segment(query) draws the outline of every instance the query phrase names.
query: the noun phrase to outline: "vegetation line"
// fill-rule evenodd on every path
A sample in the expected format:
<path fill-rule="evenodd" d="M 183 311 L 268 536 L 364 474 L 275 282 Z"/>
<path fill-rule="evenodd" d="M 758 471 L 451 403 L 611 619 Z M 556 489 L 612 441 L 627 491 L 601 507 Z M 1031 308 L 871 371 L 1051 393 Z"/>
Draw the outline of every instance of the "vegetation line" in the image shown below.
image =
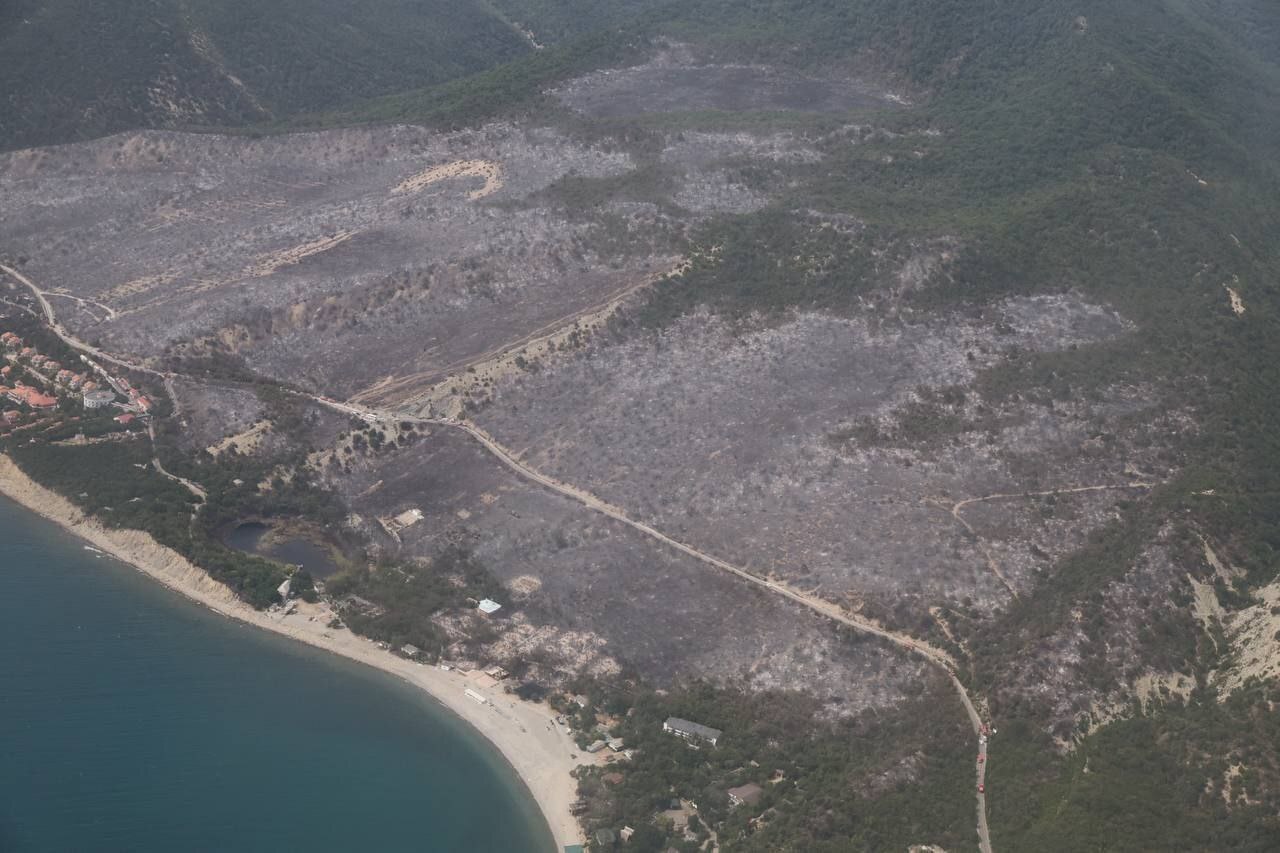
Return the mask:
<path fill-rule="evenodd" d="M 956 502 L 950 506 L 938 499 L 926 499 L 924 503 L 946 511 L 967 531 L 982 552 L 986 565 L 991 572 L 1005 587 L 1015 600 L 1021 597 L 1003 573 L 986 543 L 973 526 L 962 515 L 963 508 L 969 505 L 996 500 L 1052 496 L 1100 491 L 1154 488 L 1158 484 L 1146 482 L 1134 482 L 1125 484 L 1113 485 L 1108 484 L 1015 493 L 1000 493 L 967 499 Z"/>
<path fill-rule="evenodd" d="M 60 325 L 44 291 L 28 278 L 11 267 L 0 263 L 0 269 L 30 289 L 42 307 L 46 323 L 54 333 L 70 347 L 92 355 L 121 367 L 161 377 L 164 381 L 164 386 L 173 404 L 175 415 L 179 410 L 179 403 L 172 381 L 174 375 L 162 373 L 153 369 L 117 358 L 76 338 Z M 154 468 L 161 476 L 182 485 L 202 503 L 208 498 L 206 490 L 189 480 L 171 473 L 164 468 L 158 456 L 154 456 L 151 461 Z M 155 434 L 154 424 L 150 424 L 147 429 L 154 450 Z M 48 295 L 67 295 L 49 291 Z M 82 304 L 84 300 L 71 296 Z"/>
<path fill-rule="evenodd" d="M 976 736 L 982 733 L 982 720 L 967 691 L 957 675 L 955 660 L 947 653 L 911 636 L 892 631 L 874 622 L 850 614 L 834 603 L 796 590 L 784 583 L 759 577 L 739 567 L 678 541 L 647 524 L 630 518 L 621 510 L 585 491 L 545 475 L 517 460 L 511 452 L 480 427 L 466 421 L 427 420 L 464 431 L 507 466 L 522 476 L 626 525 L 678 551 L 750 583 L 782 596 L 836 622 L 885 639 L 943 669 L 955 688 Z M 976 763 L 978 778 L 977 802 L 978 828 L 982 853 L 992 853 L 986 818 L 985 795 L 982 789 L 985 766 L 984 761 Z M 979 745 L 979 754 L 985 750 Z"/>
<path fill-rule="evenodd" d="M 699 561 L 788 599 L 820 615 L 861 632 L 877 636 L 921 657 L 944 671 L 955 688 L 976 736 L 982 733 L 982 719 L 957 673 L 957 664 L 950 654 L 923 641 L 847 612 L 837 604 L 796 590 L 782 582 L 763 578 L 675 539 L 647 524 L 633 519 L 622 510 L 586 491 L 548 476 L 521 462 L 505 447 L 479 426 L 464 420 L 427 418 L 374 409 L 303 392 L 313 401 L 328 408 L 369 421 L 411 421 L 448 427 L 465 432 L 506 466 L 521 476 L 629 527 Z M 43 291 L 28 278 L 7 265 L 0 264 L 0 269 L 31 289 L 42 307 L 48 326 L 69 346 L 125 368 L 143 372 L 162 378 L 172 393 L 171 380 L 180 374 L 160 372 L 110 355 L 80 340 L 58 324 L 56 316 Z M 975 763 L 978 780 L 976 796 L 979 840 L 982 853 L 992 853 L 987 824 L 985 798 L 982 788 L 986 765 L 985 761 Z M 179 482 L 203 499 L 203 490 L 194 484 L 164 472 L 156 458 L 153 463 L 159 473 Z M 979 755 L 986 750 L 980 744 Z"/>
<path fill-rule="evenodd" d="M 10 266 L 0 263 L 0 272 L 6 273 L 30 289 L 41 306 L 46 323 L 55 334 L 69 346 L 80 351 L 121 367 L 145 373 L 167 380 L 174 374 L 166 374 L 152 368 L 130 362 L 107 353 L 80 340 L 71 334 L 58 323 L 55 313 L 46 296 L 46 292 L 42 290 L 28 278 Z"/>

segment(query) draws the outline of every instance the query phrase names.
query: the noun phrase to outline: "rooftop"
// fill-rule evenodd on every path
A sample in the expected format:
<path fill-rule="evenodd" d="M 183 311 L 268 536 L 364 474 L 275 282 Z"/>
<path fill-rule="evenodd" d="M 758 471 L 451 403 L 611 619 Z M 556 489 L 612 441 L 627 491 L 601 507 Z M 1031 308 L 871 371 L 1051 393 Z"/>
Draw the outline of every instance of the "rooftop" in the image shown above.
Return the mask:
<path fill-rule="evenodd" d="M 727 792 L 731 800 L 735 803 L 739 803 L 754 804 L 760 799 L 763 793 L 763 789 L 757 784 L 753 783 L 749 783 L 741 786 L 729 789 Z"/>
<path fill-rule="evenodd" d="M 718 739 L 724 732 L 698 723 L 675 717 L 669 717 L 664 724 L 664 728 L 695 736 L 709 741 Z"/>

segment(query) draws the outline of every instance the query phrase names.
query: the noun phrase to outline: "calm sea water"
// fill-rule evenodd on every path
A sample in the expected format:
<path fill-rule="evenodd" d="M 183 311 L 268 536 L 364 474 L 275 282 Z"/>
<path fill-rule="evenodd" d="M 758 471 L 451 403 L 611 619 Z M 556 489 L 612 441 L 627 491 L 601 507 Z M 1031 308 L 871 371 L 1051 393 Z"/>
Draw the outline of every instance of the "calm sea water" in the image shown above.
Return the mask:
<path fill-rule="evenodd" d="M 423 694 L 386 675 L 212 614 L 107 557 L 98 557 L 55 527 L 0 498 L 0 851 L 132 851 L 308 851 L 552 851 L 554 842 L 531 797 L 488 743 Z"/>

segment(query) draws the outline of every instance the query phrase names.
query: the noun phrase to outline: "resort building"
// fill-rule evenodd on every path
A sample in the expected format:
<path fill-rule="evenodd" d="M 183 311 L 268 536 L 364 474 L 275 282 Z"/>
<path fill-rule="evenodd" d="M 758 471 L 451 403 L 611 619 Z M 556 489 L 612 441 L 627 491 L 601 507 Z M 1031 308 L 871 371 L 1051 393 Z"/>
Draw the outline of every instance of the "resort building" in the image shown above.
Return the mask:
<path fill-rule="evenodd" d="M 48 411 L 58 408 L 58 399 L 45 394 L 30 386 L 20 385 L 7 391 L 6 396 L 14 402 L 25 404 L 31 408 L 40 411 Z"/>
<path fill-rule="evenodd" d="M 664 732 L 671 733 L 694 745 L 704 742 L 715 747 L 724 732 L 704 725 L 679 718 L 671 717 L 664 722 L 663 727 Z"/>
<path fill-rule="evenodd" d="M 103 408 L 112 404 L 115 400 L 116 396 L 112 391 L 105 389 L 95 389 L 86 390 L 83 395 L 83 401 L 84 407 L 88 410 L 94 410 Z"/>

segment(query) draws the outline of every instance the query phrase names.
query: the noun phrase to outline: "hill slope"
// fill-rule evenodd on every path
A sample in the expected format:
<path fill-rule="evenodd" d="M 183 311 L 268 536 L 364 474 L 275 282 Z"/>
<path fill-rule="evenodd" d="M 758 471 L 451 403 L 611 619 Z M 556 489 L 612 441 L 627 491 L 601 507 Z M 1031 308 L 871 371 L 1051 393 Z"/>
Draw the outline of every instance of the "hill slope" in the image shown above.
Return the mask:
<path fill-rule="evenodd" d="M 283 0 L 266 4 L 237 0 L 162 0 L 110 5 L 72 0 L 17 0 L 0 7 L 0 105 L 0 149 L 78 140 L 133 127 L 230 126 L 270 119 L 445 80 L 474 72 L 532 50 L 527 40 L 481 2 L 387 0 L 356 5 L 328 0 Z"/>
<path fill-rule="evenodd" d="M 1143 501 L 1116 501 L 1110 522 L 1046 569 L 1034 589 L 987 621 L 961 608 L 951 626 L 1003 733 L 990 774 L 993 832 L 1004 849 L 1268 849 L 1280 787 L 1274 708 L 1280 693 L 1265 673 L 1279 652 L 1259 631 L 1276 599 L 1280 544 L 1280 463 L 1277 323 L 1280 229 L 1280 9 L 1256 0 L 1166 0 L 1159 2 L 1020 3 L 1016 15 L 1000 3 L 893 2 L 823 3 L 777 0 L 743 3 L 710 0 L 673 7 L 650 4 L 644 30 L 692 42 L 724 59 L 824 69 L 871 68 L 913 87 L 921 108 L 889 123 L 891 135 L 830 154 L 774 209 L 712 222 L 697 239 L 727 251 L 654 292 L 641 323 L 668 328 L 699 305 L 739 319 L 791 309 L 843 309 L 861 298 L 862 273 L 853 266 L 819 277 L 789 260 L 810 257 L 809 230 L 798 210 L 850 215 L 877 233 L 957 238 L 964 248 L 907 302 L 921 311 L 981 310 L 1010 297 L 1076 292 L 1118 309 L 1136 328 L 1122 343 L 1035 354 L 984 372 L 966 395 L 987 413 L 1034 400 L 1052 410 L 1122 387 L 1137 388 L 1158 410 L 1196 425 L 1163 456 L 1181 472 Z M 934 404 L 888 439 L 904 452 L 923 453 L 959 441 L 992 442 L 991 419 Z M 811 127 L 799 118 L 689 113 L 648 120 L 658 127 Z M 791 849 L 799 836 L 794 826 L 759 833 L 747 849 Z M 478 103 L 424 94 L 416 97 L 426 119 L 448 114 L 440 105 Z M 567 16 L 549 17 L 551 38 L 577 38 L 583 29 Z M 507 0 L 510 16 L 531 19 L 553 4 Z M 1114 442 L 1111 424 L 1099 419 L 1090 442 Z M 399 98 L 400 118 L 412 118 L 415 100 Z"/>
<path fill-rule="evenodd" d="M 555 349 L 530 377 L 516 363 L 492 400 L 477 390 L 475 417 L 540 469 L 593 490 L 720 555 L 741 546 L 744 565 L 799 530 L 814 555 L 800 565 L 787 553 L 769 566 L 836 602 L 849 589 L 862 614 L 947 649 L 998 731 L 986 777 L 995 847 L 1006 850 L 1272 849 L 1280 826 L 1280 753 L 1277 732 L 1280 590 L 1280 336 L 1276 336 L 1280 267 L 1280 10 L 1264 0 L 1084 0 L 1069 9 L 1045 0 L 1010 5 L 992 0 L 696 0 L 680 3 L 496 0 L 503 13 L 549 47 L 467 76 L 330 110 L 334 102 L 394 83 L 372 68 L 307 87 L 313 54 L 299 47 L 288 65 L 256 64 L 258 32 L 198 18 L 237 86 L 205 61 L 211 103 L 239 122 L 286 118 L 282 102 L 319 112 L 307 124 L 394 120 L 459 126 L 514 112 L 537 117 L 474 134 L 394 145 L 403 128 L 344 132 L 368 140 L 337 148 L 360 160 L 329 185 L 347 193 L 364 169 L 380 202 L 350 207 L 358 218 L 389 210 L 411 160 L 433 182 L 447 159 L 478 181 L 477 169 L 504 169 L 508 194 L 485 200 L 490 184 L 394 208 L 403 241 L 380 219 L 375 242 L 296 239 L 299 249 L 342 247 L 292 269 L 299 287 L 332 275 L 345 302 L 325 294 L 271 314 L 237 291 L 228 335 L 259 371 L 294 322 L 316 323 L 327 352 L 364 338 L 366 381 L 394 370 L 388 346 L 365 329 L 400 329 L 407 359 L 422 359 L 423 313 L 447 286 L 482 299 L 516 298 L 512 270 L 555 264 L 545 281 L 588 281 L 553 258 L 501 240 L 536 240 L 540 252 L 580 227 L 602 228 L 576 257 L 636 274 L 646 253 L 684 252 L 692 262 L 643 289 L 600 336 Z M 758 850 L 892 849 L 927 840 L 959 849 L 972 832 L 969 735 L 940 727 L 937 741 L 899 730 L 881 739 L 819 727 L 802 708 L 786 732 L 825 732 L 787 772 L 769 822 L 729 814 L 717 830 L 729 849 Z M 688 46 L 690 74 L 717 65 L 847 81 L 855 70 L 891 83 L 916 105 L 855 113 L 707 108 L 705 99 L 623 115 L 593 114 L 553 91 L 559 82 L 605 65 L 648 63 L 660 38 Z M 702 752 L 681 771 L 655 762 L 597 797 L 596 826 L 647 825 L 675 782 L 701 801 L 709 789 Z M 766 714 L 756 697 L 710 688 L 653 700 L 649 712 L 748 725 Z M 445 242 L 431 233 L 481 207 L 490 231 L 460 255 L 466 281 L 417 275 L 417 264 Z M 925 363 L 956 367 L 943 378 L 914 373 L 891 349 L 849 362 L 803 355 L 819 336 L 846 354 L 881 333 L 905 339 L 928 330 Z M 1046 346 L 1016 321 L 1083 304 L 1114 312 L 1114 329 Z M 190 218 L 191 245 L 224 253 L 185 264 L 224 262 L 239 285 L 247 240 Z M 984 595 L 872 581 L 930 561 L 947 580 L 973 573 Z M 298 157 L 306 168 L 331 141 L 320 133 L 303 141 L 273 138 L 231 164 Z M 71 241 L 34 240 L 33 267 L 63 285 L 75 280 L 57 265 L 85 243 L 79 219 Z M 869 407 L 832 389 L 867 385 L 883 362 L 913 378 L 900 397 L 881 392 Z M 925 541 L 939 529 L 943 544 L 917 561 L 901 536 L 873 558 L 848 558 L 882 531 Z M 725 780 L 754 763 L 766 774 L 793 751 L 779 739 L 776 754 L 721 752 Z M 863 463 L 886 458 L 876 489 L 895 477 L 912 485 L 867 503 Z M 721 395 L 699 458 L 680 415 L 714 406 Z M 165 180 L 188 140 L 156 140 L 156 180 Z M 155 301 L 106 328 L 123 346 L 132 322 L 157 325 Z M 732 372 L 728 358 L 754 337 L 771 359 Z M 977 462 L 1018 474 L 991 483 L 948 476 Z M 358 503 L 384 481 L 371 462 L 366 480 L 334 479 Z M 785 396 L 791 410 L 776 422 L 743 414 Z M 356 273 L 382 273 L 402 264 L 399 278 L 358 289 Z M 101 285 L 99 248 L 80 264 L 89 287 Z M 894 275 L 920 248 L 938 249 L 908 277 Z M 481 501 L 466 514 L 477 531 L 515 522 L 484 520 Z M 695 217 L 699 186 L 725 191 Z M 652 586 L 648 554 L 626 580 Z M 625 236 L 677 222 L 649 245 Z M 181 32 L 193 52 L 203 41 L 148 18 L 153 34 Z M 843 481 L 855 484 L 840 500 L 813 499 Z M 572 536 L 547 544 L 565 567 Z M 419 466 L 388 449 L 387 470 Z M 697 493 L 730 470 L 734 487 Z M 141 179 L 127 174 L 116 186 L 135 194 Z M 46 216 L 44 185 L 28 206 Z M 129 283 L 161 287 L 140 268 Z M 244 229 L 244 212 L 223 219 L 228 229 Z M 287 205 L 282 226 L 307 221 Z M 1060 439 L 1061 460 L 1039 448 Z M 743 516 L 766 523 L 716 527 Z M 546 305 L 565 308 L 564 287 Z M 784 515 L 797 494 L 805 511 Z"/>

